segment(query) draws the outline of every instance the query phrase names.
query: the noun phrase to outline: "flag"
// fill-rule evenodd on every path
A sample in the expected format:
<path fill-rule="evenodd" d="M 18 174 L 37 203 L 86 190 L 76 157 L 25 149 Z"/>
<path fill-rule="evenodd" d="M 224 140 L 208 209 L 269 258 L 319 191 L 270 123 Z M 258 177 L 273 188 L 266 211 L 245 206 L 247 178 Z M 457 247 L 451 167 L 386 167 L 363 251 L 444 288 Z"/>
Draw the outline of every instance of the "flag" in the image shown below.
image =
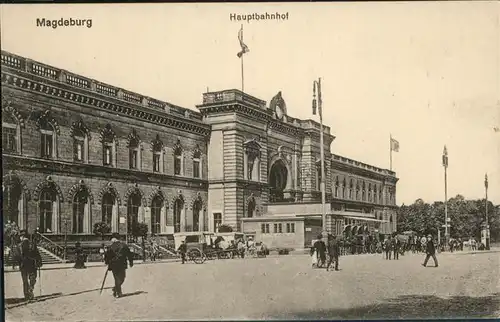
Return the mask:
<path fill-rule="evenodd" d="M 391 137 L 390 139 L 390 143 L 391 149 L 392 151 L 399 152 L 399 142 Z"/>
<path fill-rule="evenodd" d="M 249 52 L 249 48 L 248 47 L 243 41 L 243 26 L 241 26 L 241 28 L 238 34 L 238 39 L 241 47 L 241 51 L 237 53 L 238 58 L 241 58 L 245 53 Z"/>
<path fill-rule="evenodd" d="M 448 167 L 448 155 L 446 146 L 444 146 L 444 149 L 442 159 L 443 165 L 444 167 Z"/>

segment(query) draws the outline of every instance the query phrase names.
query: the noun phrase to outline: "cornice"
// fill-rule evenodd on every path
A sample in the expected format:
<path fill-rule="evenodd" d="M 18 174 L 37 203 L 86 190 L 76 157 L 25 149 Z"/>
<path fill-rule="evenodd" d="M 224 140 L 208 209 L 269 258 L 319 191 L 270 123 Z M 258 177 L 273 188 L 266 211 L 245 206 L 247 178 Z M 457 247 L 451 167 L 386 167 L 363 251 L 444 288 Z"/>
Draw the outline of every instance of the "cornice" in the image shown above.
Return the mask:
<path fill-rule="evenodd" d="M 193 120 L 185 119 L 157 111 L 152 109 L 148 109 L 138 104 L 122 101 L 105 96 L 95 92 L 87 92 L 72 88 L 68 85 L 45 79 L 40 79 L 34 75 L 27 75 L 29 78 L 23 76 L 15 75 L 19 72 L 13 74 L 6 68 L 2 67 L 1 81 L 3 86 L 29 92 L 35 94 L 56 98 L 63 101 L 70 102 L 94 108 L 103 109 L 115 114 L 119 114 L 147 122 L 169 127 L 199 135 L 206 136 L 210 135 L 210 126 L 206 124 L 194 122 Z"/>
<path fill-rule="evenodd" d="M 45 173 L 55 175 L 80 176 L 84 175 L 87 177 L 102 178 L 108 180 L 135 182 L 143 184 L 166 185 L 194 189 L 208 189 L 208 181 L 200 179 L 176 176 L 158 173 L 138 171 L 134 170 L 108 167 L 99 165 L 67 162 L 62 161 L 42 159 L 17 155 L 3 154 L 2 157 L 3 165 L 5 170 L 15 170 L 34 171 L 40 173 Z"/>

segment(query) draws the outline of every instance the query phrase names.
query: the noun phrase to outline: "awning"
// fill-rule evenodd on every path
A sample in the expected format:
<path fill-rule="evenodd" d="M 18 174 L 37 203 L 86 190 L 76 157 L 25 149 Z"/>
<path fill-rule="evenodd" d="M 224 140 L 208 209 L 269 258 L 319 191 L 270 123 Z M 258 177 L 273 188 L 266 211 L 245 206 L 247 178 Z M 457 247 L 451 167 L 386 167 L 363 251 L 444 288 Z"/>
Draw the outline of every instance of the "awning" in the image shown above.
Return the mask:
<path fill-rule="evenodd" d="M 373 222 L 390 222 L 386 220 L 382 220 L 376 219 L 363 217 L 347 216 L 343 216 L 346 218 L 357 220 Z"/>

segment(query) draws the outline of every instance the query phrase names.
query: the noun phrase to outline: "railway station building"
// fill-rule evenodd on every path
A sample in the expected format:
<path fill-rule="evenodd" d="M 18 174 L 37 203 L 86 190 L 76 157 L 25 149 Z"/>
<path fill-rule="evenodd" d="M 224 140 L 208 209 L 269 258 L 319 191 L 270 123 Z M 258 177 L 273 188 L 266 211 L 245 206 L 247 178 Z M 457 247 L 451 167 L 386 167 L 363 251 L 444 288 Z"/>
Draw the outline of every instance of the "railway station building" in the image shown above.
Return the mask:
<path fill-rule="evenodd" d="M 98 240 L 92 229 L 97 222 L 104 222 L 115 232 L 128 236 L 134 224 L 140 222 L 148 224 L 148 234 L 171 240 L 175 233 L 198 231 L 217 232 L 219 225 L 231 226 L 233 230 L 251 235 L 272 247 L 302 248 L 321 232 L 320 151 L 320 131 L 324 131 L 325 171 L 328 230 L 336 234 L 353 234 L 377 231 L 386 234 L 396 231 L 396 184 L 398 179 L 393 171 L 376 167 L 332 153 L 331 148 L 335 138 L 328 126 L 322 128 L 314 120 L 294 118 L 289 111 L 283 95 L 279 92 L 267 102 L 235 89 L 203 93 L 199 105 L 190 109 L 142 95 L 7 52 L 1 51 L 2 106 L 3 220 L 16 222 L 19 227 L 34 231 L 37 227 L 47 240 L 58 244 L 64 237 L 74 241 Z"/>

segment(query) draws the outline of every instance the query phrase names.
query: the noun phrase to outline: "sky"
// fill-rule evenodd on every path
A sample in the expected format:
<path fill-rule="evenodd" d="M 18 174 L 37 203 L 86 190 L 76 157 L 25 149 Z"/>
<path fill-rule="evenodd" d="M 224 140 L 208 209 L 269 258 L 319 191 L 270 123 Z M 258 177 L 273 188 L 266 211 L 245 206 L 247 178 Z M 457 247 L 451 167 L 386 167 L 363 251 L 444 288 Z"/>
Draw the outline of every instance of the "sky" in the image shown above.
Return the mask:
<path fill-rule="evenodd" d="M 489 199 L 500 205 L 500 131 L 493 130 L 500 125 L 500 2 L 490 2 L 272 3 L 242 4 L 151 4 L 1 5 L 1 49 L 119 87 L 192 109 L 202 102 L 202 92 L 241 88 L 241 63 L 236 54 L 240 49 L 237 37 L 242 21 L 230 21 L 230 14 L 275 13 L 288 14 L 288 20 L 243 21 L 244 41 L 251 51 L 244 55 L 245 92 L 268 102 L 281 90 L 290 116 L 315 119 L 311 114 L 312 84 L 318 77 L 322 78 L 324 121 L 336 138 L 331 147 L 331 152 L 383 168 L 390 168 L 389 135 L 400 143 L 400 151 L 393 153 L 393 169 L 398 175 L 397 204 L 410 204 L 420 197 L 428 202 L 444 200 L 444 174 L 441 157 L 445 143 L 449 152 L 448 196 L 462 195 L 469 199 L 485 198 L 484 177 L 489 174 Z M 57 19 L 92 19 L 92 27 L 37 27 L 36 18 Z"/>

